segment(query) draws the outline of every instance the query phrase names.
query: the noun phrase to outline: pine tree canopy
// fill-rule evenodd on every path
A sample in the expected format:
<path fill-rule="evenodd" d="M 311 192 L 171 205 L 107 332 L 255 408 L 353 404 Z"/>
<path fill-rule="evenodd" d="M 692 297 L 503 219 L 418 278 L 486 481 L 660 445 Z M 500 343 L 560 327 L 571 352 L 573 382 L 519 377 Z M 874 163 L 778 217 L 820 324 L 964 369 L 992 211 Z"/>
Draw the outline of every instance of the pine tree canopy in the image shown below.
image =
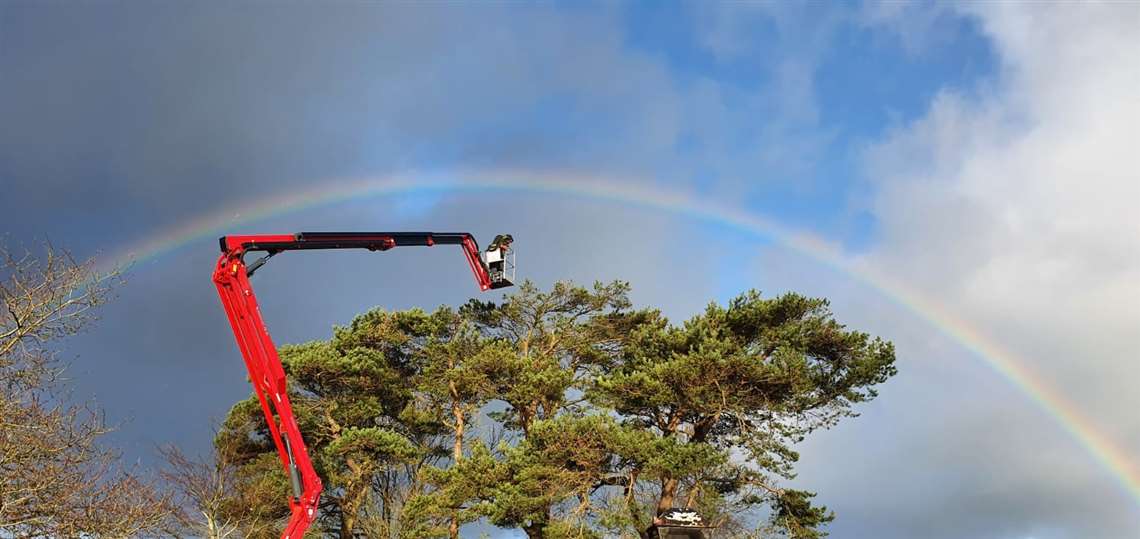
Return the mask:
<path fill-rule="evenodd" d="M 815 431 L 856 415 L 855 406 L 876 397 L 876 388 L 896 373 L 892 343 L 846 327 L 835 319 L 826 300 L 789 293 L 769 299 L 752 290 L 675 325 L 654 309 L 634 309 L 628 299 L 629 285 L 619 282 L 583 287 L 561 282 L 545 292 L 527 281 L 500 303 L 473 300 L 458 309 L 371 311 L 334 330 L 332 339 L 280 348 L 300 425 L 326 487 L 320 524 L 313 533 L 342 537 L 457 537 L 462 525 L 481 520 L 496 526 L 521 529 L 531 538 L 650 537 L 655 515 L 672 507 L 695 508 L 725 536 L 821 538 L 834 513 L 813 503 L 814 493 L 785 486 L 795 478 L 796 444 Z M 251 477 L 281 473 L 264 464 L 272 452 L 255 399 L 235 404 L 216 443 L 240 454 Z"/>

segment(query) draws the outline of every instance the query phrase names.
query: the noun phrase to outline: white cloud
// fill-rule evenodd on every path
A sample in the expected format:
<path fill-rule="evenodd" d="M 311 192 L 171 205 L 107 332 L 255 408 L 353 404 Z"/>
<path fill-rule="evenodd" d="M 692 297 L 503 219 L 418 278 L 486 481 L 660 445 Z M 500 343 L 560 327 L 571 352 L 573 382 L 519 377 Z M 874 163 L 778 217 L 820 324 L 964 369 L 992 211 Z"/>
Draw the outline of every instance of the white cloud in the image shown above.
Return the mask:
<path fill-rule="evenodd" d="M 1140 129 L 1140 6 L 1136 4 L 1072 4 L 965 3 L 969 16 L 977 17 L 1003 63 L 993 87 L 974 97 L 946 91 L 936 98 L 923 118 L 895 130 L 868 152 L 868 173 L 876 190 L 871 206 L 880 226 L 879 242 L 867 256 L 867 262 L 925 292 L 1021 356 L 1027 368 L 1037 372 L 1131 454 L 1140 451 L 1140 421 L 1134 413 L 1140 397 L 1135 391 L 1135 331 L 1140 325 L 1140 163 L 1137 140 Z M 1023 468 L 1018 483 L 1041 486 L 1037 496 L 1070 496 L 1056 488 L 1056 473 Z M 1004 436 L 1016 442 L 1045 426 L 1032 422 L 1000 425 Z M 998 425 L 1000 412 L 991 421 L 979 420 L 975 426 Z M 1117 530 L 1117 537 L 1134 536 L 1134 531 Z M 1101 471 L 1101 482 L 1117 495 Z"/>

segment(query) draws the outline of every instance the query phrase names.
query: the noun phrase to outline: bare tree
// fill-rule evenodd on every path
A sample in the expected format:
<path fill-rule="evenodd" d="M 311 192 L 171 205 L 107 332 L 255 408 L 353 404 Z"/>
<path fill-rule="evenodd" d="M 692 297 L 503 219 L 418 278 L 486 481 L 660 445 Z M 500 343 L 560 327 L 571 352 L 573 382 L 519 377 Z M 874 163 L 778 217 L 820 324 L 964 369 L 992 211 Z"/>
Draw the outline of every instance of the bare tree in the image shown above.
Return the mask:
<path fill-rule="evenodd" d="M 175 445 L 160 447 L 160 452 L 168 466 L 160 474 L 166 482 L 175 488 L 181 498 L 180 505 L 193 513 L 178 516 L 191 533 L 210 539 L 222 539 L 239 536 L 241 526 L 239 520 L 230 518 L 228 508 L 234 496 L 233 488 L 236 478 L 236 469 L 222 457 L 215 457 L 213 462 L 189 458 Z"/>
<path fill-rule="evenodd" d="M 64 371 L 53 350 L 58 341 L 86 329 L 94 320 L 93 309 L 107 301 L 111 287 L 118 279 L 117 274 L 99 275 L 92 261 L 77 263 L 70 255 L 47 244 L 36 253 L 15 254 L 0 244 L 0 535 L 26 537 L 121 537 L 166 534 L 172 507 L 167 496 L 120 464 L 119 454 L 97 442 L 110 430 L 101 412 L 94 407 L 70 404 L 59 375 Z"/>
<path fill-rule="evenodd" d="M 274 536 L 283 523 L 279 504 L 267 504 L 268 500 L 277 501 L 283 499 L 279 487 L 242 471 L 243 460 L 237 450 L 223 445 L 215 447 L 207 458 L 192 458 L 173 445 L 160 448 L 160 452 L 167 464 L 161 475 L 177 494 L 176 502 L 181 509 L 178 518 L 185 532 L 197 537 L 209 539 Z"/>

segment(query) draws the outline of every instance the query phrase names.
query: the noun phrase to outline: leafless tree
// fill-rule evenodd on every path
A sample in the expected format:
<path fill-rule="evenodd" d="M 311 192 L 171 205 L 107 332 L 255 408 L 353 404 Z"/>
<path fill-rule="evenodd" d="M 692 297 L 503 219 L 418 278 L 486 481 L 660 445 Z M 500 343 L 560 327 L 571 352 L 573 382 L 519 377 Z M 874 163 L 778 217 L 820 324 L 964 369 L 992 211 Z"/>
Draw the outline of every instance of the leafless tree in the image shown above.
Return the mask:
<path fill-rule="evenodd" d="M 269 484 L 243 472 L 241 458 L 233 448 L 216 447 L 207 458 L 191 458 L 175 446 L 165 446 L 159 450 L 167 465 L 160 475 L 176 493 L 176 501 L 181 510 L 178 517 L 185 531 L 193 536 L 214 539 L 273 536 L 284 523 L 277 505 L 266 504 L 267 500 L 278 501 L 283 499 L 277 485 Z"/>
<path fill-rule="evenodd" d="M 100 444 L 98 439 L 110 430 L 101 411 L 92 406 L 70 404 L 62 379 L 63 365 L 54 355 L 58 342 L 85 329 L 95 320 L 93 310 L 106 301 L 118 274 L 100 275 L 92 261 L 78 263 L 68 254 L 46 243 L 41 250 L 17 254 L 0 244 L 0 536 L 37 537 L 132 537 L 168 534 L 172 505 L 167 496 L 130 469 L 122 467 L 118 453 Z"/>

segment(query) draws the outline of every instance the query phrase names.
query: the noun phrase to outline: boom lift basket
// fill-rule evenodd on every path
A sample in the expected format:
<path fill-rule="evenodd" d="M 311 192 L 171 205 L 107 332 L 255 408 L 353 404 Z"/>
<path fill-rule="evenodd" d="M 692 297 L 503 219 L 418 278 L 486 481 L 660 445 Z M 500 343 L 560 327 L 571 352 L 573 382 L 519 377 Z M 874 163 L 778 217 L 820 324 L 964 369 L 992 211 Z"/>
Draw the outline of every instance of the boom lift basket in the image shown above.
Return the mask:
<path fill-rule="evenodd" d="M 513 238 L 509 235 L 498 235 L 495 239 L 481 255 L 483 262 L 487 267 L 491 282 L 490 289 L 497 289 L 512 286 L 515 282 L 515 251 L 513 247 Z"/>

